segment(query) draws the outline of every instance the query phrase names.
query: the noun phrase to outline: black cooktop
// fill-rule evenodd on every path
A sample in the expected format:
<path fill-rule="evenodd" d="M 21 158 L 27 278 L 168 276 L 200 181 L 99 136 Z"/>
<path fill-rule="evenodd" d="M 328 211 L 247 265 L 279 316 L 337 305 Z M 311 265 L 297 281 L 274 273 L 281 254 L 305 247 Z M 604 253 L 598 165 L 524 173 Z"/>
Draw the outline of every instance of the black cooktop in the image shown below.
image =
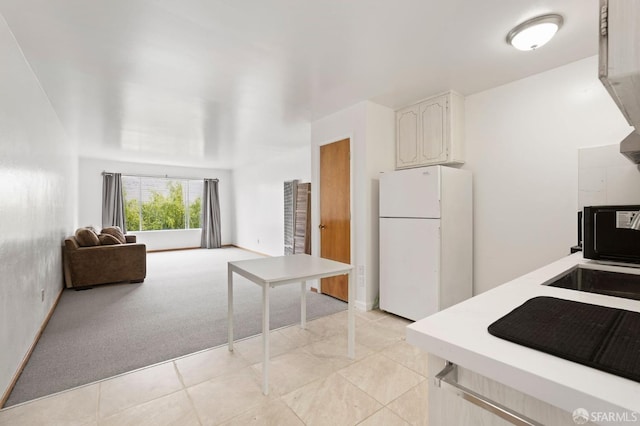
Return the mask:
<path fill-rule="evenodd" d="M 580 267 L 576 267 L 546 285 L 555 287 L 620 297 L 631 299 L 640 300 L 640 274 L 625 273 Z"/>
<path fill-rule="evenodd" d="M 619 376 L 640 382 L 640 313 L 551 297 L 537 297 L 529 300 L 492 324 L 488 328 L 489 333 L 500 338 Z"/>

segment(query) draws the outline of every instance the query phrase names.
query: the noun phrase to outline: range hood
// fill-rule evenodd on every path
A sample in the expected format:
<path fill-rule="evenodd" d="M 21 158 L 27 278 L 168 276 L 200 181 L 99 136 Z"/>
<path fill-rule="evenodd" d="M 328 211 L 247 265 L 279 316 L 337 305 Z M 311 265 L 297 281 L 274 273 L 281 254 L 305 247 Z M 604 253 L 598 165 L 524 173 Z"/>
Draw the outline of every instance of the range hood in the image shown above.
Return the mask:
<path fill-rule="evenodd" d="M 636 25 L 640 18 L 640 1 L 634 0 L 600 0 L 599 69 L 599 78 L 619 108 L 630 125 L 636 129 L 620 143 L 620 152 L 635 164 L 640 164 L 640 51 L 637 44 L 640 37 L 640 26 Z"/>
<path fill-rule="evenodd" d="M 632 131 L 620 144 L 620 153 L 627 157 L 631 161 L 636 164 L 640 164 L 640 134 L 636 131 Z"/>

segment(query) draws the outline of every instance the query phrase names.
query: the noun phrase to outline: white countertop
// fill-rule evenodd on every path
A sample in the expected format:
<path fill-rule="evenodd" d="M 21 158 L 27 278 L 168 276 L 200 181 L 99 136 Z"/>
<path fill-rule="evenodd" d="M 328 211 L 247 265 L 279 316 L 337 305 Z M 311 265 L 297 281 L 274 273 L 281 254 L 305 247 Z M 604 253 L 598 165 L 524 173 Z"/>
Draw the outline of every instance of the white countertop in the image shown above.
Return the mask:
<path fill-rule="evenodd" d="M 640 312 L 640 301 L 626 299 L 552 287 L 544 285 L 579 264 L 587 267 L 592 265 L 591 261 L 583 259 L 581 253 L 576 253 L 412 324 L 407 327 L 407 341 L 425 351 L 570 412 L 582 407 L 589 411 L 620 412 L 627 410 L 640 413 L 640 383 L 543 353 L 490 335 L 486 329 L 489 325 L 526 301 L 537 296 L 548 296 Z M 597 269 L 640 274 L 640 269 L 635 268 L 597 265 Z"/>

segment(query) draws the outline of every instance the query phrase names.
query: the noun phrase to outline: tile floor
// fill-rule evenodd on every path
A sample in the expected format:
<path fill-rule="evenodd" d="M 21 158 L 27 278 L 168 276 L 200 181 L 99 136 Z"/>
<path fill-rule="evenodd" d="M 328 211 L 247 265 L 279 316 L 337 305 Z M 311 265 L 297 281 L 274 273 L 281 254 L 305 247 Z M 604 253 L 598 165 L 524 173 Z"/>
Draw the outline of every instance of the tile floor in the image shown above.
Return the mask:
<path fill-rule="evenodd" d="M 13 407 L 0 411 L 0 425 L 245 425 L 250 424 L 279 425 L 425 425 L 427 421 L 427 356 L 404 341 L 404 328 L 409 321 L 378 311 L 356 313 L 356 360 L 346 358 L 346 311 L 308 322 L 306 331 L 295 325 L 271 333 L 270 396 L 261 394 L 261 336 L 237 342 L 231 354 L 225 346 L 204 351 Z"/>

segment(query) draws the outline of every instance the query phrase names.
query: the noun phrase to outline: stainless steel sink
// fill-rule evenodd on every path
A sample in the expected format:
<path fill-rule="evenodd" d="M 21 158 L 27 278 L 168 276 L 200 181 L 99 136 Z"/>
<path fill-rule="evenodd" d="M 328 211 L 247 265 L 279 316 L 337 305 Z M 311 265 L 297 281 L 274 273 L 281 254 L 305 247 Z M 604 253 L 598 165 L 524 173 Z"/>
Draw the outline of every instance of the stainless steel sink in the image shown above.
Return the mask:
<path fill-rule="evenodd" d="M 636 300 L 640 300 L 640 274 L 633 274 L 600 270 L 588 268 L 576 267 L 553 281 L 546 284 L 549 286 L 613 296 Z"/>

